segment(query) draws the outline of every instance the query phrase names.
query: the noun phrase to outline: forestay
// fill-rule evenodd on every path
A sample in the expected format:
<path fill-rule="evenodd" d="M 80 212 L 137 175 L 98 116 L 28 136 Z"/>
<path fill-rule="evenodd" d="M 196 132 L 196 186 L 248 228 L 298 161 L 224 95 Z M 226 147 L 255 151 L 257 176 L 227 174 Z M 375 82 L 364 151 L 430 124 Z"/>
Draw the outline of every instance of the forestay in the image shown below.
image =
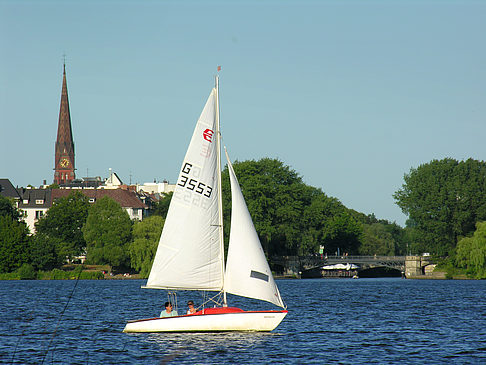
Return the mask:
<path fill-rule="evenodd" d="M 216 100 L 217 96 L 216 89 L 213 89 L 208 99 L 197 123 L 180 171 L 175 190 L 169 209 L 154 261 L 147 283 L 146 288 L 206 290 L 222 290 L 223 282 L 223 255 L 218 231 L 220 224 L 218 220 L 218 197 L 217 160 L 219 151 L 216 145 Z"/>
<path fill-rule="evenodd" d="M 224 290 L 229 293 L 242 296 L 253 298 L 270 302 L 281 307 L 285 307 L 275 282 L 247 207 L 227 152 L 225 150 L 230 178 L 232 197 L 231 227 L 224 285 Z"/>

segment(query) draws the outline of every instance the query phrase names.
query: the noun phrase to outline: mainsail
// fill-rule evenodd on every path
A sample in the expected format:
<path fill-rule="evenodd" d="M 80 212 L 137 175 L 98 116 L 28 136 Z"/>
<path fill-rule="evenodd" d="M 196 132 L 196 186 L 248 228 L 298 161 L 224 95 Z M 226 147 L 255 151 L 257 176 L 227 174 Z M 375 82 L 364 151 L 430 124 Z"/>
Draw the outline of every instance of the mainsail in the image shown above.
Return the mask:
<path fill-rule="evenodd" d="M 242 296 L 253 298 L 270 302 L 281 307 L 285 307 L 275 282 L 250 215 L 228 155 L 227 151 L 225 150 L 230 178 L 232 197 L 231 227 L 224 284 L 224 290 L 229 293 Z"/>
<path fill-rule="evenodd" d="M 188 150 L 183 161 L 164 227 L 154 261 L 147 283 L 146 288 L 209 290 L 222 291 L 223 283 L 223 257 L 222 246 L 220 242 L 220 224 L 218 216 L 218 168 L 217 163 L 219 150 L 215 139 L 220 137 L 216 134 L 217 112 L 216 108 L 217 91 L 214 87 L 197 122 Z"/>

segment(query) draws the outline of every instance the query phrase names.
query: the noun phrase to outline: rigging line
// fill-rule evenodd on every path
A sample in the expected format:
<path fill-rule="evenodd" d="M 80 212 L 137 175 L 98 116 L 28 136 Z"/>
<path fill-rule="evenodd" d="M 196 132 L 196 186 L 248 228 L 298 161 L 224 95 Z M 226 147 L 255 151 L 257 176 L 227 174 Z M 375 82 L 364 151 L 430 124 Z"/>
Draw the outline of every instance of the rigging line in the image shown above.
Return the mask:
<path fill-rule="evenodd" d="M 221 291 L 212 297 L 209 297 L 209 292 L 208 294 L 204 301 L 202 305 L 203 309 L 204 309 L 207 304 L 212 302 L 213 303 L 219 306 L 223 305 L 221 304 L 223 291 Z"/>
<path fill-rule="evenodd" d="M 44 364 L 44 361 L 49 351 L 51 345 L 57 332 L 59 326 L 64 313 L 66 310 L 73 295 L 80 278 L 82 271 L 83 270 L 80 270 L 76 279 L 75 283 L 66 303 L 64 307 L 59 316 L 59 318 L 54 331 L 52 335 L 46 350 L 42 359 L 41 364 Z"/>

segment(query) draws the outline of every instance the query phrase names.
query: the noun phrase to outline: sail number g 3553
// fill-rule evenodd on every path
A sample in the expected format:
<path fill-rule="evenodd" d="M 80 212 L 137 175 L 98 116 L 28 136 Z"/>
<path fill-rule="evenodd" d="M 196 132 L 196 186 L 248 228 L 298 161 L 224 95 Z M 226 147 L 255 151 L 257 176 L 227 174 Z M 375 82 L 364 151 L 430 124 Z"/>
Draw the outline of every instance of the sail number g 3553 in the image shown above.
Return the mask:
<path fill-rule="evenodd" d="M 198 171 L 193 171 L 193 165 L 186 162 L 183 167 L 181 173 L 180 179 L 177 185 L 204 196 L 210 199 L 212 191 L 212 187 L 201 182 L 194 178 L 192 178 L 188 175 L 192 175 L 195 177 L 199 177 L 199 169 L 194 169 Z"/>

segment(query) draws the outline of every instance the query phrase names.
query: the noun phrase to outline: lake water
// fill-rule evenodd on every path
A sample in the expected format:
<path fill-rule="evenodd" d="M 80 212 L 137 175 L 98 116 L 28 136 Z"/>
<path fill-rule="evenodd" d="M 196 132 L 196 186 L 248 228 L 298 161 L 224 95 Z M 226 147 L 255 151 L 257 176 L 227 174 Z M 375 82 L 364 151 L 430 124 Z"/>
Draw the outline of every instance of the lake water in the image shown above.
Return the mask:
<path fill-rule="evenodd" d="M 137 280 L 76 281 L 0 281 L 0 364 L 164 364 L 168 363 L 207 364 L 249 364 L 264 363 L 289 364 L 434 363 L 486 363 L 486 281 L 444 281 L 389 279 L 309 279 L 305 280 L 277 280 L 280 290 L 290 312 L 277 329 L 270 333 L 174 334 L 123 334 L 122 330 L 127 320 L 153 317 L 159 313 L 167 297 L 164 291 L 139 289 L 146 282 Z M 230 304 L 251 310 L 251 300 L 232 298 Z M 192 299 L 200 303 L 197 294 L 185 292 L 178 296 L 180 304 Z"/>

